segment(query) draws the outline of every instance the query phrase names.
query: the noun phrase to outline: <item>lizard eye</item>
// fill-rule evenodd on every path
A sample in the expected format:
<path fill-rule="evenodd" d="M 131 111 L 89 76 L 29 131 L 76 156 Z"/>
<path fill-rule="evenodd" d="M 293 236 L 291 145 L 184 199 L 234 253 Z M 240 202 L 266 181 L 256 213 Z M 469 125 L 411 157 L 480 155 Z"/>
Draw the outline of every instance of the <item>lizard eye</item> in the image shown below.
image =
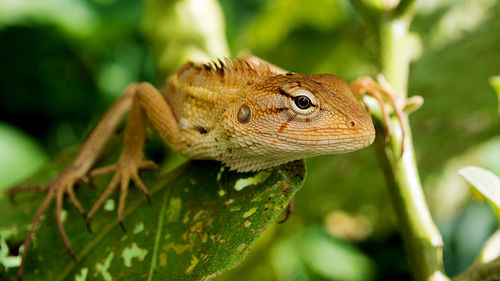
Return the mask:
<path fill-rule="evenodd" d="M 302 109 L 306 109 L 312 106 L 311 100 L 306 96 L 302 95 L 294 98 L 294 101 L 298 108 Z"/>
<path fill-rule="evenodd" d="M 292 110 L 297 114 L 303 116 L 309 116 L 318 110 L 319 106 L 319 101 L 311 91 L 304 89 L 299 89 L 290 94 L 289 104 Z"/>

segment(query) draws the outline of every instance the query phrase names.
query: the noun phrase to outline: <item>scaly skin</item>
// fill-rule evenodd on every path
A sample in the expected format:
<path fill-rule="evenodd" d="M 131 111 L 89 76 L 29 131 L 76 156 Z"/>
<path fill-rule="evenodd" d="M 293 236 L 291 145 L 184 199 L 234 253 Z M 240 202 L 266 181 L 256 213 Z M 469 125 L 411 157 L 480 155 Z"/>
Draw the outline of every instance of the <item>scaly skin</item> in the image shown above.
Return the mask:
<path fill-rule="evenodd" d="M 193 159 L 214 159 L 222 162 L 231 169 L 239 171 L 255 171 L 275 166 L 295 160 L 319 155 L 344 153 L 363 148 L 371 144 L 376 136 L 371 117 L 353 95 L 347 83 L 339 77 L 329 74 L 304 75 L 292 73 L 276 73 L 268 67 L 257 67 L 244 61 L 235 62 L 227 60 L 223 63 L 208 65 L 188 63 L 168 80 L 164 95 L 179 125 L 178 141 L 171 143 L 172 148 L 181 154 Z M 313 105 L 307 109 L 299 109 L 293 100 L 299 96 L 307 96 Z M 237 116 L 243 105 L 250 109 L 250 117 L 247 123 L 239 122 Z"/>
<path fill-rule="evenodd" d="M 343 153 L 363 148 L 371 144 L 376 136 L 370 115 L 354 96 L 349 87 L 341 78 L 328 74 L 303 75 L 287 72 L 255 57 L 240 60 L 227 60 L 204 64 L 189 62 L 169 78 L 162 93 L 148 83 L 132 83 L 101 119 L 82 146 L 75 161 L 50 182 L 39 187 L 48 193 L 34 216 L 30 229 L 25 239 L 21 265 L 18 271 L 18 280 L 22 279 L 24 267 L 31 240 L 43 214 L 54 199 L 56 203 L 56 220 L 67 251 L 76 259 L 61 221 L 61 213 L 64 195 L 68 195 L 69 200 L 83 216 L 84 211 L 73 191 L 74 184 L 86 180 L 88 175 L 95 176 L 110 173 L 115 173 L 108 186 L 88 213 L 87 220 L 88 224 L 109 196 L 120 186 L 120 197 L 118 207 L 118 218 L 121 226 L 129 182 L 134 181 L 136 186 L 149 198 L 148 190 L 137 174 L 140 169 L 154 168 L 155 164 L 144 159 L 143 152 L 146 126 L 149 122 L 166 143 L 179 153 L 193 159 L 214 159 L 222 162 L 231 169 L 239 171 L 257 171 L 295 160 L 319 155 Z M 128 111 L 130 112 L 125 132 L 123 151 L 116 164 L 90 171 L 105 145 Z M 357 83 L 354 88 L 359 95 L 361 91 L 377 93 L 381 91 L 375 84 Z M 18 186 L 10 190 L 11 195 L 24 190 L 33 190 L 33 187 Z"/>

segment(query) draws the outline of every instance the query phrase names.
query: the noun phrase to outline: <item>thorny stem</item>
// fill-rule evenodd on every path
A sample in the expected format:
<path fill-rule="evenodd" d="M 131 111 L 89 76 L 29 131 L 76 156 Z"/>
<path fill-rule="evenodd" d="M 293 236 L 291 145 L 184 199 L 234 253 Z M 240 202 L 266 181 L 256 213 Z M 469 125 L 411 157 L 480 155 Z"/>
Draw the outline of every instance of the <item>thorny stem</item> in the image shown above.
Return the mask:
<path fill-rule="evenodd" d="M 377 157 L 382 168 L 399 222 L 409 262 L 413 272 L 414 280 L 419 281 L 427 280 L 432 281 L 450 280 L 444 273 L 442 262 L 442 238 L 429 212 L 420 181 L 416 164 L 411 132 L 407 116 L 405 114 L 403 122 L 406 127 L 406 137 L 401 141 L 401 128 L 397 128 L 397 122 L 393 122 L 395 132 L 391 137 L 391 142 L 387 144 L 384 137 L 378 137 L 375 146 Z M 378 29 L 375 34 L 379 43 L 378 54 L 380 70 L 395 91 L 399 100 L 406 100 L 409 66 L 410 61 L 408 51 L 407 37 L 415 0 L 402 0 L 392 11 L 381 11 L 382 14 L 377 25 Z M 404 140 L 405 148 L 404 154 L 400 159 L 398 150 Z M 377 132 L 384 132 L 383 128 L 378 128 Z"/>

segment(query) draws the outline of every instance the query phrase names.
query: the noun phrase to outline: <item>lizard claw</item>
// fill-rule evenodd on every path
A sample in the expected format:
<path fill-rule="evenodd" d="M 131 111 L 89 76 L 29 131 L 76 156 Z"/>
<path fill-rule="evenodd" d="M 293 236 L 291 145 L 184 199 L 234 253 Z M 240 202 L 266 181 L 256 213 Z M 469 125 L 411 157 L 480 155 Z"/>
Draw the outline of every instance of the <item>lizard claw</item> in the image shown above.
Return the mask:
<path fill-rule="evenodd" d="M 119 221 L 119 223 L 120 227 L 125 234 L 127 231 L 124 225 L 123 221 Z"/>

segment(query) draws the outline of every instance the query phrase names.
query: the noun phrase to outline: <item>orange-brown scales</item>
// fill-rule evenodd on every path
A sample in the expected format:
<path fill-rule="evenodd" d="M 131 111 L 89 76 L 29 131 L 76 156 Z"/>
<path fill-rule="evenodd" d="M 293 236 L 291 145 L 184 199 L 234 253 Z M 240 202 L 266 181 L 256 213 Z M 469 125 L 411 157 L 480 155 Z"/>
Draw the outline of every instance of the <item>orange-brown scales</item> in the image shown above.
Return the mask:
<path fill-rule="evenodd" d="M 206 64 L 188 63 L 168 79 L 164 95 L 179 125 L 179 133 L 173 140 L 167 140 L 174 150 L 192 159 L 214 159 L 222 162 L 231 169 L 242 171 L 260 170 L 291 161 L 319 155 L 343 153 L 366 147 L 374 141 L 375 133 L 371 117 L 353 95 L 347 83 L 338 76 L 327 74 L 304 75 L 286 72 L 262 61 L 255 63 L 245 60 L 226 60 Z"/>

